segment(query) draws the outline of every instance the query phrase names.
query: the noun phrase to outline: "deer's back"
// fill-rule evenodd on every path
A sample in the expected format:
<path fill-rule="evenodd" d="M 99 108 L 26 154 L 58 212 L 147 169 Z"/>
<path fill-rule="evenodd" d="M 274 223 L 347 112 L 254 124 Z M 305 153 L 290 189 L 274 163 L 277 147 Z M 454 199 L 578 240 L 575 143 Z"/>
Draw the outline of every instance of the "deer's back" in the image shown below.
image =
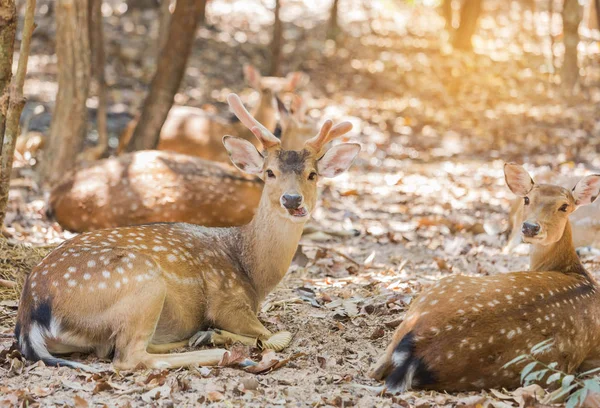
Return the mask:
<path fill-rule="evenodd" d="M 262 190 L 262 182 L 243 175 L 231 167 L 169 152 L 142 151 L 100 161 L 90 167 L 73 172 L 51 191 L 50 205 L 57 220 L 64 228 L 75 231 L 82 231 L 155 222 L 186 222 L 208 226 L 228 226 L 245 224 L 251 219 L 258 204 Z"/>

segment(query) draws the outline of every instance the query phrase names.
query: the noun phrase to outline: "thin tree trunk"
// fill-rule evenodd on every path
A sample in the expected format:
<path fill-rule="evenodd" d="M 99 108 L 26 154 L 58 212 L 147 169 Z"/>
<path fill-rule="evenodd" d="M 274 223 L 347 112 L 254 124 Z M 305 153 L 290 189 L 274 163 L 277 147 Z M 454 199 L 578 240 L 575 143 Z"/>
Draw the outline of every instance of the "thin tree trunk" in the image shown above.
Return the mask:
<path fill-rule="evenodd" d="M 90 55 L 88 23 L 88 6 L 86 0 L 58 0 L 56 7 L 56 50 L 58 66 L 58 93 L 56 99 L 55 108 L 51 123 L 49 143 L 44 162 L 43 173 L 44 181 L 51 185 L 58 181 L 69 170 L 75 165 L 77 155 L 81 150 L 86 133 L 88 114 L 86 103 L 89 91 L 90 73 Z"/>
<path fill-rule="evenodd" d="M 10 100 L 6 120 L 3 148 L 0 160 L 0 227 L 3 223 L 5 218 L 9 192 L 11 171 L 16 143 L 19 131 L 19 121 L 25 102 L 23 95 L 23 89 L 27 68 L 28 59 L 32 34 L 35 28 L 34 17 L 36 0 L 27 0 L 21 45 L 17 69 L 15 76 L 12 81 L 10 87 Z"/>
<path fill-rule="evenodd" d="M 130 151 L 157 148 L 161 129 L 172 105 L 174 97 L 179 88 L 184 75 L 188 59 L 194 42 L 196 29 L 199 21 L 203 18 L 206 0 L 178 0 L 170 24 L 167 42 L 160 55 L 156 72 L 152 80 L 149 92 L 145 100 L 140 119 L 128 147 Z"/>
<path fill-rule="evenodd" d="M 12 75 L 12 67 L 14 51 L 14 47 L 17 25 L 17 14 L 15 0 L 0 0 L 0 152 L 2 151 L 4 131 L 9 100 L 9 91 L 8 86 L 10 83 Z"/>
<path fill-rule="evenodd" d="M 271 60 L 270 75 L 275 76 L 281 76 L 281 62 L 282 54 L 283 36 L 283 32 L 282 23 L 280 19 L 280 12 L 281 4 L 280 0 L 275 1 L 274 17 L 274 21 L 272 38 L 271 47 Z"/>
<path fill-rule="evenodd" d="M 577 54 L 577 47 L 579 43 L 579 36 L 578 29 L 582 17 L 581 8 L 578 3 L 578 0 L 564 0 L 562 16 L 563 22 L 563 34 L 565 51 L 561 73 L 561 82 L 562 86 L 566 91 L 571 92 L 578 81 L 579 77 L 579 70 Z"/>
<path fill-rule="evenodd" d="M 466 0 L 462 6 L 460 13 L 460 19 L 459 26 L 455 33 L 453 45 L 456 49 L 471 50 L 472 48 L 472 44 L 471 39 L 477 28 L 477 22 L 482 10 L 482 0 Z"/>
<path fill-rule="evenodd" d="M 103 23 L 101 10 L 102 0 L 89 0 L 88 6 L 89 28 L 89 40 L 91 52 L 91 72 L 95 80 L 95 86 L 98 99 L 98 104 L 96 118 L 96 127 L 98 135 L 97 146 L 88 149 L 81 154 L 80 158 L 86 160 L 97 160 L 104 154 L 108 147 L 107 118 L 107 95 L 105 75 L 105 57 L 104 42 Z"/>
<path fill-rule="evenodd" d="M 339 0 L 333 0 L 333 2 L 330 11 L 330 15 L 328 23 L 327 34 L 327 38 L 335 40 L 338 36 L 340 32 L 339 24 L 338 20 L 339 8 Z"/>
<path fill-rule="evenodd" d="M 453 17 L 452 0 L 443 0 L 442 3 L 442 14 L 444 18 L 445 22 L 445 27 L 450 33 L 453 29 Z"/>
<path fill-rule="evenodd" d="M 159 28 L 157 42 L 158 45 L 157 48 L 156 60 L 158 61 L 161 53 L 166 43 L 167 37 L 168 35 L 171 18 L 170 6 L 171 0 L 162 0 L 160 7 L 159 16 Z"/>
<path fill-rule="evenodd" d="M 595 20 L 593 25 L 591 28 L 597 29 L 600 30 L 600 0 L 592 0 L 594 1 L 595 15 Z"/>

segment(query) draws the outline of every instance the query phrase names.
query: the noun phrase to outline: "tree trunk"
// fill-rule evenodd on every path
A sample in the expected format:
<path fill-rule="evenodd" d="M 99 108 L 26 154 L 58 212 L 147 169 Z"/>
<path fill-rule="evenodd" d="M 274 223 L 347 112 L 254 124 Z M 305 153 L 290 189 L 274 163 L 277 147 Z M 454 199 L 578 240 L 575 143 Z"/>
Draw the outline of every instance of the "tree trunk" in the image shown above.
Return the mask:
<path fill-rule="evenodd" d="M 459 26 L 455 33 L 453 44 L 454 48 L 458 49 L 469 50 L 473 49 L 471 39 L 477 28 L 477 22 L 482 10 L 482 0 L 466 0 L 461 8 Z"/>
<path fill-rule="evenodd" d="M 51 123 L 49 143 L 44 162 L 43 173 L 44 181 L 52 185 L 74 166 L 77 155 L 81 150 L 86 133 L 88 113 L 86 105 L 89 90 L 90 74 L 90 55 L 88 23 L 88 6 L 86 0 L 58 0 L 56 7 L 56 49 L 58 69 L 58 93 L 56 99 L 55 108 Z"/>
<path fill-rule="evenodd" d="M 168 35 L 171 18 L 170 6 L 171 0 L 162 0 L 160 7 L 159 16 L 159 28 L 157 41 L 156 60 L 158 62 L 161 53 L 166 43 L 167 37 Z"/>
<path fill-rule="evenodd" d="M 453 17 L 452 0 L 443 0 L 442 3 L 442 14 L 444 18 L 445 22 L 445 27 L 447 31 L 451 32 L 453 29 Z"/>
<path fill-rule="evenodd" d="M 96 116 L 96 127 L 98 135 L 97 145 L 83 152 L 80 158 L 87 160 L 97 160 L 104 154 L 108 147 L 107 120 L 107 95 L 105 75 L 105 57 L 104 42 L 103 23 L 101 10 L 102 0 L 89 0 L 88 6 L 89 28 L 89 41 L 91 52 L 91 73 L 95 80 L 95 87 L 98 100 L 98 104 Z"/>
<path fill-rule="evenodd" d="M 593 26 L 589 28 L 598 29 L 600 29 L 600 0 L 593 0 L 594 2 L 594 9 L 595 13 L 594 14 L 595 20 Z"/>
<path fill-rule="evenodd" d="M 565 51 L 561 73 L 561 82 L 562 86 L 566 91 L 571 92 L 578 81 L 579 77 L 579 69 L 577 55 L 577 47 L 579 43 L 579 37 L 578 28 L 582 17 L 581 8 L 578 3 L 578 0 L 564 0 L 562 16 L 563 22 L 563 34 Z"/>
<path fill-rule="evenodd" d="M 15 0 L 0 0 L 0 152 L 2 151 L 4 131 L 9 99 L 9 91 L 8 86 L 10 83 L 12 75 L 12 68 L 14 49 L 14 44 L 17 26 L 17 16 Z"/>
<path fill-rule="evenodd" d="M 35 28 L 34 19 L 36 0 L 27 0 L 22 38 L 16 75 L 11 81 L 8 110 L 5 124 L 2 153 L 0 159 L 0 227 L 3 223 L 5 218 L 9 192 L 11 171 L 16 143 L 19 131 L 19 121 L 25 102 L 23 95 L 23 89 L 26 73 L 32 33 Z M 16 32 L 16 25 L 14 29 Z"/>
<path fill-rule="evenodd" d="M 272 38 L 271 47 L 271 60 L 270 75 L 275 76 L 281 76 L 281 62 L 282 54 L 283 36 L 283 32 L 282 23 L 280 19 L 280 12 L 281 4 L 280 0 L 276 0 L 275 4 L 274 15 L 274 21 Z"/>
<path fill-rule="evenodd" d="M 133 10 L 138 10 L 153 9 L 158 7 L 158 0 L 127 0 L 127 11 L 129 12 Z"/>
<path fill-rule="evenodd" d="M 172 105 L 174 97 L 179 87 L 184 75 L 188 59 L 194 42 L 196 29 L 199 21 L 204 18 L 204 13 L 206 0 L 178 0 L 170 24 L 167 42 L 160 55 L 156 72 L 152 80 L 149 92 L 145 100 L 140 119 L 128 147 L 130 151 L 157 148 L 161 129 Z"/>
<path fill-rule="evenodd" d="M 332 7 L 331 5 L 330 15 L 328 23 L 327 34 L 327 38 L 335 40 L 339 36 L 340 30 L 338 20 L 338 14 L 339 14 L 338 10 L 339 0 L 333 0 Z"/>

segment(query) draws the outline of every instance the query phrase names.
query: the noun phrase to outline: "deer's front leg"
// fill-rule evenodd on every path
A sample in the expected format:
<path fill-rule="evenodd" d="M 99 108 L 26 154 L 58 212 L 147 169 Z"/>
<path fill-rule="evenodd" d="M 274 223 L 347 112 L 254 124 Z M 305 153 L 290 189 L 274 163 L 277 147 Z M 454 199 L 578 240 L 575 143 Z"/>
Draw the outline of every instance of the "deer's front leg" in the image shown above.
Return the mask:
<path fill-rule="evenodd" d="M 286 331 L 284 331 L 273 334 L 259 321 L 254 311 L 246 304 L 237 304 L 236 307 L 227 307 L 220 309 L 218 315 L 213 318 L 214 324 L 218 329 L 206 332 L 199 332 L 190 339 L 190 345 L 197 345 L 209 343 L 216 344 L 223 344 L 229 341 L 237 341 L 247 345 L 256 346 L 263 348 L 267 348 L 279 351 L 288 346 L 292 338 L 292 334 Z"/>

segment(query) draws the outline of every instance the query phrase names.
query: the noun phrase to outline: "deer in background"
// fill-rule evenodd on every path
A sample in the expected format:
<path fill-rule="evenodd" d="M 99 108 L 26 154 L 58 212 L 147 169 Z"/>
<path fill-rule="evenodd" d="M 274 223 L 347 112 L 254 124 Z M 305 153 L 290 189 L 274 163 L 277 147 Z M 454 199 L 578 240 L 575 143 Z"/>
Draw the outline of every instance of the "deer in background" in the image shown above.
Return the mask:
<path fill-rule="evenodd" d="M 505 369 L 504 365 L 519 355 L 529 352 L 532 346 L 548 339 L 553 339 L 552 347 L 536 357 L 546 363 L 556 362 L 558 369 L 570 374 L 579 368 L 600 365 L 600 302 L 597 283 L 582 265 L 573 246 L 569 215 L 579 207 L 590 204 L 600 192 L 600 175 L 592 175 L 582 178 L 571 191 L 557 185 L 535 184 L 525 169 L 519 165 L 506 163 L 504 172 L 508 186 L 524 203 L 524 220 L 521 227 L 525 241 L 531 245 L 530 258 L 530 271 L 479 277 L 454 276 L 443 279 L 421 294 L 412 304 L 384 354 L 376 364 L 371 376 L 376 379 L 385 379 L 388 390 L 395 392 L 413 388 L 441 390 L 452 392 L 496 388 L 515 388 L 519 386 L 522 364 L 515 364 Z"/>
<path fill-rule="evenodd" d="M 348 132 L 353 125 L 345 121 L 332 128 L 332 121 L 326 121 L 317 135 L 306 142 L 302 150 L 285 150 L 278 139 L 247 112 L 238 96 L 233 94 L 227 98 L 231 108 L 244 125 L 250 128 L 263 147 L 261 153 L 248 140 L 226 135 L 223 142 L 235 166 L 246 173 L 262 178 L 265 183 L 257 213 L 249 224 L 233 228 L 209 228 L 183 223 L 165 223 L 104 230 L 82 234 L 62 244 L 33 269 L 26 281 L 21 297 L 15 334 L 20 351 L 30 360 L 42 360 L 48 365 L 62 365 L 89 370 L 93 368 L 56 356 L 73 352 L 94 352 L 102 358 L 113 354 L 114 367 L 121 369 L 134 369 L 139 363 L 149 368 L 166 368 L 193 365 L 215 365 L 221 360 L 226 350 L 218 349 L 169 354 L 165 351 L 186 345 L 191 338 L 194 344 L 222 344 L 229 339 L 280 350 L 289 344 L 292 336 L 287 331 L 273 334 L 256 318 L 260 304 L 286 274 L 296 249 L 304 226 L 315 206 L 318 178 L 337 176 L 348 168 L 360 150 L 360 144 L 342 143 L 323 151 L 329 141 Z"/>
<path fill-rule="evenodd" d="M 191 155 L 214 161 L 228 162 L 228 156 L 221 142 L 222 135 L 231 134 L 244 138 L 258 146 L 252 133 L 239 122 L 232 122 L 228 119 L 199 108 L 180 106 L 173 106 L 170 111 L 161 130 L 157 149 Z M 308 83 L 308 75 L 301 72 L 292 72 L 284 78 L 276 77 L 262 77 L 256 68 L 251 65 L 244 65 L 244 74 L 247 84 L 259 93 L 259 100 L 252 112 L 253 116 L 271 132 L 275 130 L 277 121 L 274 103 L 274 95 L 279 92 L 292 92 Z M 124 152 L 132 136 L 138 120 L 134 118 L 122 133 L 117 153 Z"/>
<path fill-rule="evenodd" d="M 231 166 L 171 152 L 157 151 L 139 151 L 99 161 L 86 168 L 74 170 L 51 191 L 49 202 L 49 211 L 63 228 L 78 232 L 156 222 L 185 222 L 212 227 L 238 226 L 248 223 L 252 218 L 258 205 L 264 184 L 259 178 L 246 176 Z M 315 121 L 306 115 L 306 105 L 303 98 L 294 96 L 290 111 L 278 100 L 282 130 L 280 137 L 283 150 L 301 150 L 307 140 L 315 134 L 318 129 Z"/>

